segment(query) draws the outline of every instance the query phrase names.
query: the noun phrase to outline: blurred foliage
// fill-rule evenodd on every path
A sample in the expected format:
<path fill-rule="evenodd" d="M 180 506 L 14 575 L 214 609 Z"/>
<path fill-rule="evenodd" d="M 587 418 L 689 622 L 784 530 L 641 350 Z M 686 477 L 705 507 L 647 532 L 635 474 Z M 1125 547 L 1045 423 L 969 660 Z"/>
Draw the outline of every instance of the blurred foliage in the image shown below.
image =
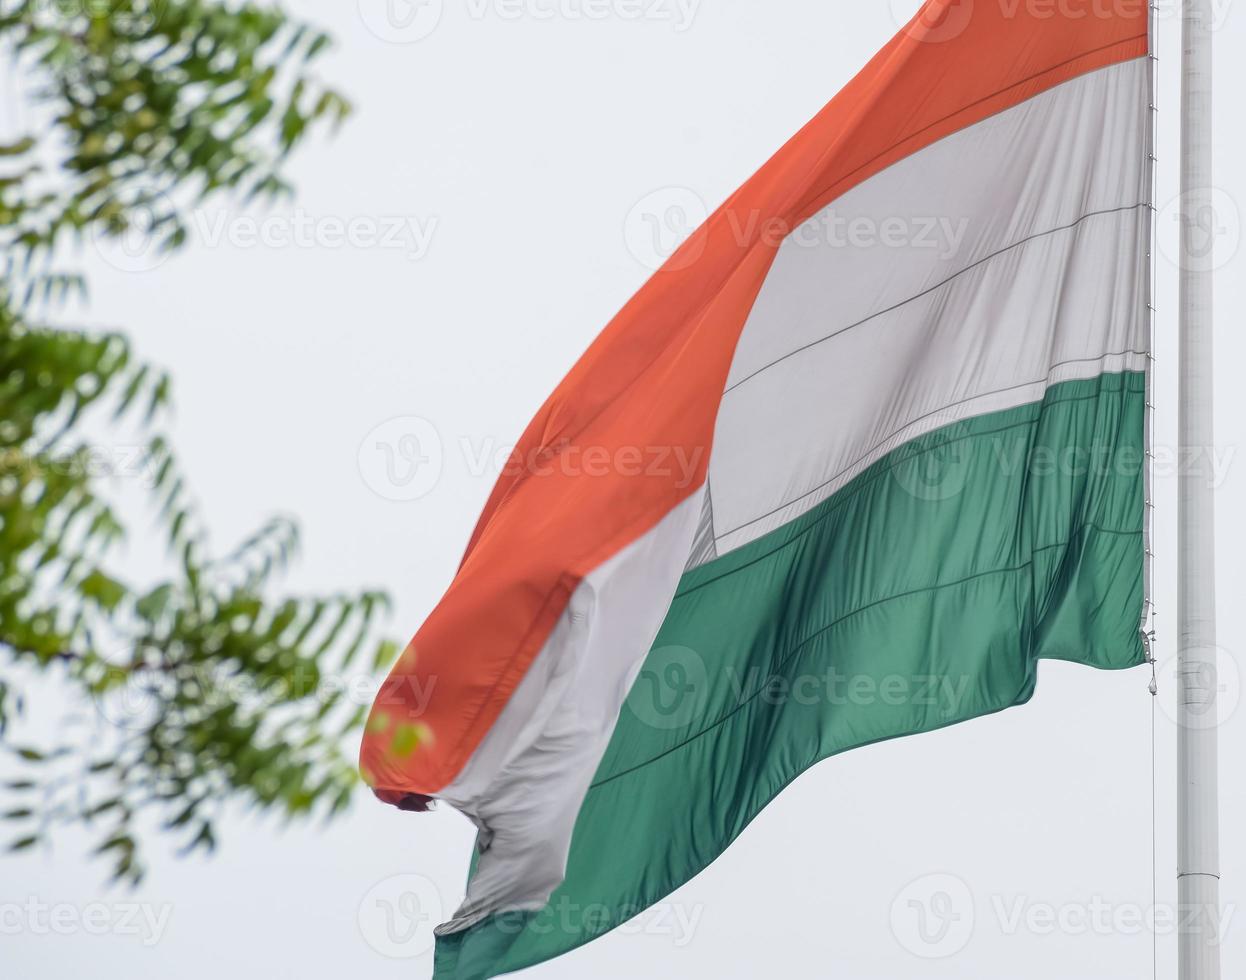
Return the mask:
<path fill-rule="evenodd" d="M 387 602 L 380 593 L 286 598 L 273 583 L 297 547 L 296 530 L 277 519 L 229 553 L 215 555 L 168 439 L 161 431 L 170 396 L 170 379 L 137 359 L 123 336 L 72 329 L 56 320 L 87 288 L 82 276 L 58 266 L 67 245 L 139 232 L 166 252 L 185 243 L 190 210 L 223 193 L 241 202 L 287 194 L 281 164 L 319 123 L 336 124 L 349 112 L 347 102 L 311 74 L 329 39 L 272 7 L 201 0 L 0 2 L 0 59 L 28 91 L 33 130 L 0 140 L 0 602 L 0 745 L 12 758 L 0 817 L 10 829 L 9 850 L 22 851 L 51 841 L 59 829 L 87 826 L 116 878 L 136 883 L 143 876 L 142 841 L 152 834 L 174 834 L 186 850 L 215 848 L 214 821 L 231 801 L 291 818 L 340 812 L 357 782 L 353 756 L 342 752 L 343 737 L 363 723 L 363 711 L 332 678 L 377 670 L 396 655 L 395 645 L 375 637 L 375 619 Z M 125 581 L 111 565 L 127 530 L 106 491 L 122 456 L 93 437 L 121 426 L 141 434 L 132 465 L 141 464 L 160 534 L 171 552 L 167 566 L 140 588 Z M 46 740 L 21 741 L 30 686 L 56 685 L 60 723 Z"/>

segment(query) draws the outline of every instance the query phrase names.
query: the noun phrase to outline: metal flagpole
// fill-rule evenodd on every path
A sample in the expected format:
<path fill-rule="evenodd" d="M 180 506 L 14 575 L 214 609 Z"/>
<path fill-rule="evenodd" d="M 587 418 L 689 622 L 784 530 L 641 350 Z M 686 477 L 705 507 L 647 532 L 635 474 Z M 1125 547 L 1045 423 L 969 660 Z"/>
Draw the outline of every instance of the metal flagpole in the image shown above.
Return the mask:
<path fill-rule="evenodd" d="M 1179 977 L 1183 980 L 1219 980 L 1219 859 L 1217 683 L 1215 603 L 1215 554 L 1213 462 L 1213 263 L 1214 217 L 1212 191 L 1212 0 L 1184 0 L 1182 26 L 1181 216 L 1179 346 L 1180 371 L 1178 521 L 1178 702 L 1178 817 Z"/>

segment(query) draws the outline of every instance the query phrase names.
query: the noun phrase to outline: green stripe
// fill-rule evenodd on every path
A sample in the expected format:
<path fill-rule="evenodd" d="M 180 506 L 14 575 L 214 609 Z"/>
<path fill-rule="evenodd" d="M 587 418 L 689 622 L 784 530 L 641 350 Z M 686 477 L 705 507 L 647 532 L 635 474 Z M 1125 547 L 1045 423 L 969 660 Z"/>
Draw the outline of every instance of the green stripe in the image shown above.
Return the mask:
<path fill-rule="evenodd" d="M 950 725 L 1027 701 L 1034 691 L 1037 660 L 1051 657 L 1114 670 L 1142 664 L 1145 377 L 1138 372 L 1054 385 L 1041 402 L 964 421 L 921 437 L 884 458 L 814 510 L 760 539 L 685 575 L 653 650 L 628 700 L 576 825 L 566 880 L 545 911 L 532 916 L 502 916 L 438 943 L 436 977 L 477 980 L 533 965 L 583 944 L 660 900 L 711 863 L 783 787 L 812 764 L 849 748 Z"/>

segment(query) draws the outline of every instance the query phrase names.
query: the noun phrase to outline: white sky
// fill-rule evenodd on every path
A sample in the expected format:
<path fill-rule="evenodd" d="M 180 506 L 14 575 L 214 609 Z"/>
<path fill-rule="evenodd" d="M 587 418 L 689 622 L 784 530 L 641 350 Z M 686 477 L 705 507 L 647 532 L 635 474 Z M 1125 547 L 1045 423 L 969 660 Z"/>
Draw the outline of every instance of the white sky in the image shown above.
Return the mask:
<path fill-rule="evenodd" d="M 290 585 L 325 590 L 385 586 L 397 599 L 391 632 L 405 640 L 442 594 L 492 482 L 479 454 L 506 448 L 584 347 L 647 276 L 645 212 L 719 203 L 830 98 L 918 6 L 917 0 L 820 3 L 786 0 L 471 0 L 446 3 L 439 22 L 387 20 L 382 0 L 290 3 L 339 41 L 322 70 L 354 99 L 358 111 L 335 141 L 308 146 L 296 160 L 297 202 L 271 214 L 266 244 L 253 243 L 247 214 L 218 208 L 203 216 L 196 245 L 152 269 L 149 255 L 83 254 L 93 277 L 92 322 L 126 327 L 146 357 L 171 369 L 176 381 L 176 439 L 219 542 L 227 545 L 276 510 L 301 518 L 305 551 Z M 718 862 L 638 926 L 531 972 L 549 978 L 836 976 L 851 978 L 1143 977 L 1151 970 L 1151 939 L 1129 917 L 1151 906 L 1150 705 L 1145 672 L 1114 674 L 1046 663 L 1031 705 L 942 732 L 861 749 L 822 764 L 787 790 Z M 453 811 L 415 818 L 360 797 L 349 817 L 324 833 L 231 819 L 217 858 L 179 861 L 157 845 L 148 882 L 133 895 L 104 887 L 105 865 L 83 861 L 86 840 L 65 839 L 54 852 L 0 864 L 0 965 L 13 978 L 421 977 L 431 973 L 431 955 L 389 958 L 424 948 L 427 922 L 403 945 L 407 891 L 436 919 L 459 900 L 473 833 Z M 1237 248 L 1246 153 L 1238 105 L 1246 78 L 1246 16 L 1219 0 L 1217 169 L 1224 234 L 1219 286 L 1219 443 L 1227 455 L 1246 439 L 1246 405 L 1235 367 L 1243 362 L 1246 258 Z M 1223 734 L 1224 902 L 1246 898 L 1246 785 L 1240 760 L 1246 725 L 1236 670 L 1227 672 Z M 1246 530 L 1246 469 L 1231 456 L 1220 496 L 1221 645 L 1232 654 L 1246 646 L 1239 609 Z M 1160 215 L 1159 446 L 1172 445 L 1175 389 L 1175 224 L 1170 210 Z M 1160 902 L 1174 901 L 1172 683 L 1165 684 L 1158 718 Z M 1162 21 L 1160 207 L 1175 195 L 1177 23 L 1165 0 Z M 386 499 L 383 460 L 360 448 L 380 424 L 411 416 L 366 441 L 414 433 L 427 462 L 410 501 Z M 1158 485 L 1161 657 L 1173 656 L 1174 481 Z M 943 944 L 914 944 L 910 900 L 946 891 L 958 916 Z M 59 934 L 26 904 L 33 898 L 71 922 L 95 902 L 106 903 L 104 926 Z M 1246 976 L 1246 910 L 1226 935 L 1224 976 Z M 163 924 L 136 936 L 121 923 L 126 903 L 141 902 Z M 1175 937 L 1160 936 L 1160 975 L 1175 975 Z M 1047 911 L 1064 912 L 1065 925 L 1047 926 Z M 399 931 L 386 934 L 385 902 Z"/>

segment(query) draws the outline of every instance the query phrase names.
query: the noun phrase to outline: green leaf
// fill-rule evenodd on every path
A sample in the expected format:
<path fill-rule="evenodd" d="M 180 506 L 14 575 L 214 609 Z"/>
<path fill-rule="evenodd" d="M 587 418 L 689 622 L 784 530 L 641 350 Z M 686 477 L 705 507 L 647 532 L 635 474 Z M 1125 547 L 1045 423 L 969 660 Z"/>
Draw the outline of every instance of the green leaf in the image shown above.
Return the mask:
<path fill-rule="evenodd" d="M 25 137 L 17 142 L 9 144 L 0 144 L 0 157 L 5 157 L 18 156 L 29 152 L 35 145 L 35 140 L 31 137 Z"/>
<path fill-rule="evenodd" d="M 390 745 L 390 751 L 395 757 L 400 759 L 408 757 L 422 744 L 429 740 L 427 727 L 421 724 L 402 723 L 396 726 Z"/>
<path fill-rule="evenodd" d="M 111 612 L 117 608 L 128 594 L 127 590 L 123 585 L 97 569 L 87 576 L 79 585 L 79 591 L 85 598 L 92 599 L 105 609 Z"/>

